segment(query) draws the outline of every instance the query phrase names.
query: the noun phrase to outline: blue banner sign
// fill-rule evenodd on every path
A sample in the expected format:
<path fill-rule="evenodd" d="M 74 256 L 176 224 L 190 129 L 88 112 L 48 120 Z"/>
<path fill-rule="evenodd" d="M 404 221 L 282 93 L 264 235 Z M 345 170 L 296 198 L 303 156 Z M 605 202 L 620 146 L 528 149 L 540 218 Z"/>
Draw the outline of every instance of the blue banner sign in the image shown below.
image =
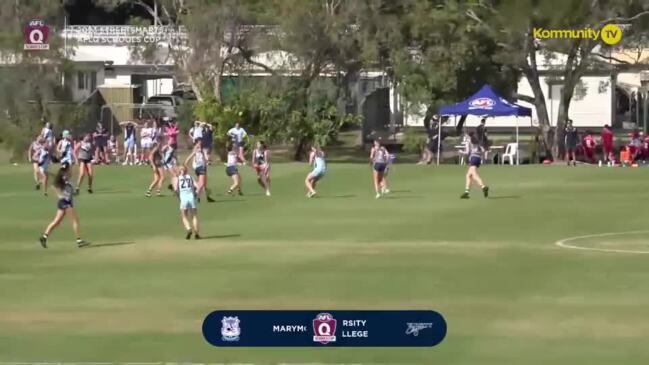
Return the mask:
<path fill-rule="evenodd" d="M 364 311 L 360 310 L 348 311 L 266 310 L 221 310 L 210 313 L 204 320 L 202 329 L 204 338 L 212 345 L 222 347 L 399 347 L 428 347 L 438 345 L 446 336 L 447 325 L 441 314 L 431 310 L 378 310 Z"/>

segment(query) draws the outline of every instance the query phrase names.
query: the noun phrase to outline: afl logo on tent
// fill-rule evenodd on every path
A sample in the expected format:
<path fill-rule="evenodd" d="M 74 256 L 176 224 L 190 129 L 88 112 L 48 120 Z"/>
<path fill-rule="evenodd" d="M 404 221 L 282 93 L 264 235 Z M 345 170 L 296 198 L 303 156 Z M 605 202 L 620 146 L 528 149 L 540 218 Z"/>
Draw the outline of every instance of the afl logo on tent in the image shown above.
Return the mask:
<path fill-rule="evenodd" d="M 481 97 L 473 100 L 469 102 L 469 107 L 472 109 L 491 109 L 496 103 L 493 99 L 485 97 Z"/>

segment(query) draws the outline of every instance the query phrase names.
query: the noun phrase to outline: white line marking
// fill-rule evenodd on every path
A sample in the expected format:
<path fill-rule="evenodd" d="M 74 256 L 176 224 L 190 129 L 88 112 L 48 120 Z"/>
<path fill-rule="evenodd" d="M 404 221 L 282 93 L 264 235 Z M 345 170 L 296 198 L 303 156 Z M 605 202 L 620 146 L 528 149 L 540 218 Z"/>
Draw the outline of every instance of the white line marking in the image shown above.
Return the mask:
<path fill-rule="evenodd" d="M 0 362 L 0 365 L 256 365 L 249 363 L 203 363 L 181 362 Z M 278 365 L 386 365 L 388 364 L 374 363 L 297 363 L 281 363 Z"/>
<path fill-rule="evenodd" d="M 572 249 L 593 251 L 615 253 L 649 254 L 649 251 L 634 250 L 614 249 L 596 248 L 577 246 L 573 244 L 569 244 L 568 242 L 591 238 L 605 237 L 612 236 L 625 235 L 638 234 L 649 233 L 646 229 L 645 231 L 634 231 L 607 233 L 595 234 L 572 237 L 559 240 L 555 242 L 555 245 L 559 247 Z"/>

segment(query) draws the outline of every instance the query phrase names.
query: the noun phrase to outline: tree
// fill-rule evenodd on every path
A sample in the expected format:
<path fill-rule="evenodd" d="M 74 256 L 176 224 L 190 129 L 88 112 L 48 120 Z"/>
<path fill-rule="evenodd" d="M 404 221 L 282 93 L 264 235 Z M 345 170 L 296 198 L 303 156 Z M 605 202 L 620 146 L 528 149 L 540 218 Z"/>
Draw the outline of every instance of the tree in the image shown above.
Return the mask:
<path fill-rule="evenodd" d="M 173 38 L 165 42 L 134 46 L 135 53 L 144 54 L 143 49 L 147 49 L 149 55 L 155 55 L 159 58 L 163 54 L 163 63 L 168 56 L 177 68 L 181 77 L 187 80 L 199 100 L 210 99 L 221 100 L 222 79 L 227 72 L 234 72 L 241 56 L 239 50 L 245 48 L 246 34 L 240 30 L 249 20 L 249 15 L 243 2 L 234 0 L 156 0 L 154 5 L 150 2 L 142 0 L 97 0 L 100 4 L 110 8 L 129 2 L 143 8 L 158 25 L 175 29 L 182 36 Z M 144 21 L 140 20 L 133 20 L 140 25 Z"/>
<path fill-rule="evenodd" d="M 63 5 L 61 1 L 24 1 L 0 2 L 0 133 L 3 137 L 2 142 L 13 149 L 14 157 L 22 154 L 30 141 L 42 126 L 42 120 L 49 120 L 60 126 L 69 126 L 83 117 L 76 106 L 68 104 L 71 100 L 70 92 L 61 82 L 71 70 L 71 64 L 66 61 L 62 52 L 61 41 L 53 31 L 49 33 L 50 50 L 27 51 L 23 50 L 24 40 L 23 30 L 29 21 L 39 19 L 52 28 L 62 25 Z"/>
<path fill-rule="evenodd" d="M 518 95 L 519 99 L 534 103 L 546 146 L 551 146 L 555 160 L 561 153 L 564 123 L 568 119 L 570 104 L 575 92 L 575 88 L 586 71 L 597 66 L 597 59 L 594 55 L 593 49 L 607 47 L 600 41 L 585 38 L 545 40 L 535 39 L 534 28 L 555 29 L 601 29 L 604 25 L 618 23 L 632 23 L 632 33 L 640 33 L 647 28 L 641 18 L 649 13 L 646 2 L 633 0 L 548 0 L 540 2 L 529 0 L 510 0 L 498 1 L 493 0 L 480 3 L 479 7 L 466 11 L 467 16 L 480 25 L 497 41 L 501 49 L 498 60 L 518 69 L 526 77 L 533 91 L 533 96 Z M 551 133 L 551 122 L 548 115 L 545 97 L 541 83 L 541 69 L 539 57 L 549 59 L 560 56 L 562 63 L 558 66 L 559 78 L 563 84 L 557 120 L 557 133 Z"/>
<path fill-rule="evenodd" d="M 406 0 L 398 2 L 374 0 L 367 3 L 365 19 L 370 19 L 361 28 L 368 34 L 369 42 L 367 54 L 372 54 L 375 58 L 374 63 L 388 72 L 412 110 L 421 114 L 431 114 L 442 105 L 462 99 L 472 94 L 484 84 L 489 83 L 506 96 L 512 96 L 519 72 L 507 64 L 492 57 L 498 52 L 497 42 L 484 31 L 482 24 L 467 21 L 466 13 L 479 7 L 479 3 L 454 1 Z"/>

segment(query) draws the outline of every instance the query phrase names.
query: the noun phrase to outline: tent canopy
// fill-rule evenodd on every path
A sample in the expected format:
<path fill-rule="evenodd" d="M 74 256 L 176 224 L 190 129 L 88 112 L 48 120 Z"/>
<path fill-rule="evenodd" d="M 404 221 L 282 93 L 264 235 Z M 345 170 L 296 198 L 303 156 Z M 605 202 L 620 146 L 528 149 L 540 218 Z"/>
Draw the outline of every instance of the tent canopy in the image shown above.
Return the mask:
<path fill-rule="evenodd" d="M 462 102 L 442 107 L 439 114 L 444 115 L 469 115 L 492 116 L 531 116 L 532 112 L 530 108 L 511 103 L 504 99 L 493 90 L 490 85 L 484 85 L 479 91 Z"/>

